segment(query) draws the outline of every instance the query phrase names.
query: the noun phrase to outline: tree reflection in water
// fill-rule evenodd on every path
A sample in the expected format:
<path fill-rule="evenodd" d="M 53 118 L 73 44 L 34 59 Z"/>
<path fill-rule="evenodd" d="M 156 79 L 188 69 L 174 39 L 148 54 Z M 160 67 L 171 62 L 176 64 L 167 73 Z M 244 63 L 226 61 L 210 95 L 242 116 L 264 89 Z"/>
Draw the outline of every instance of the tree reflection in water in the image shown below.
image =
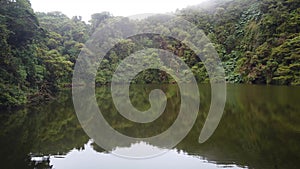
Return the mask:
<path fill-rule="evenodd" d="M 177 145 L 172 151 L 183 152 L 188 156 L 197 157 L 222 166 L 236 165 L 251 168 L 268 168 L 273 169 L 280 168 L 299 169 L 300 149 L 299 143 L 300 137 L 300 105 L 298 104 L 300 87 L 260 86 L 238 85 L 229 85 L 227 102 L 222 120 L 216 131 L 210 139 L 203 144 L 198 144 L 198 138 L 210 105 L 210 90 L 209 85 L 200 85 L 201 100 L 198 118 L 193 128 L 186 138 Z M 61 95 L 59 100 L 41 105 L 30 106 L 18 110 L 2 111 L 0 115 L 0 157 L 3 168 L 51 168 L 51 157 L 65 157 L 69 152 L 74 150 L 83 151 L 90 139 L 81 128 L 73 108 L 70 91 L 67 91 Z M 176 119 L 180 103 L 180 94 L 176 85 L 142 85 L 131 88 L 131 102 L 138 110 L 145 110 L 149 108 L 148 95 L 151 90 L 158 87 L 164 91 L 169 99 L 165 113 L 151 124 L 137 124 L 129 121 L 119 115 L 113 105 L 108 87 L 97 88 L 97 99 L 102 112 L 109 124 L 121 133 L 135 137 L 147 137 L 155 135 L 167 129 Z M 96 153 L 110 154 L 92 142 L 90 146 Z M 122 145 L 118 147 L 130 147 L 130 145 Z"/>

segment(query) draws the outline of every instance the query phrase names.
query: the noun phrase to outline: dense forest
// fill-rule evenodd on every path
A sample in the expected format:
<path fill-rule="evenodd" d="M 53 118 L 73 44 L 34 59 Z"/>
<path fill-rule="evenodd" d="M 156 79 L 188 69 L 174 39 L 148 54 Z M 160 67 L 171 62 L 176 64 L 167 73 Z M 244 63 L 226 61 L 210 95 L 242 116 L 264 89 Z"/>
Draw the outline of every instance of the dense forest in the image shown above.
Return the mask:
<path fill-rule="evenodd" d="M 22 105 L 29 102 L 36 102 L 41 99 L 50 99 L 61 89 L 71 85 L 72 72 L 76 59 L 80 52 L 85 49 L 85 43 L 98 28 L 102 25 L 113 20 L 118 20 L 123 23 L 140 26 L 154 25 L 162 31 L 166 31 L 162 25 L 155 25 L 155 18 L 151 17 L 141 21 L 137 20 L 133 21 L 122 17 L 115 17 L 107 12 L 93 14 L 89 23 L 85 23 L 79 15 L 69 18 L 61 12 L 42 13 L 33 11 L 29 0 L 0 0 L 0 107 L 8 107 Z M 175 14 L 197 25 L 207 36 L 213 44 L 218 53 L 226 72 L 227 83 L 271 84 L 278 85 L 300 85 L 300 3 L 296 0 L 212 0 L 198 6 L 178 10 Z M 134 37 L 122 41 L 106 55 L 103 66 L 99 68 L 96 80 L 97 84 L 109 84 L 114 69 L 119 61 L 130 54 L 141 49 L 141 44 L 146 44 L 150 47 L 164 49 L 172 52 L 185 60 L 191 68 L 198 82 L 208 82 L 208 77 L 202 62 L 195 58 L 195 54 L 183 44 L 167 37 L 162 37 L 158 35 L 149 35 L 142 37 Z M 149 70 L 142 73 L 135 79 L 134 83 L 172 83 L 173 79 L 164 73 L 157 70 Z"/>

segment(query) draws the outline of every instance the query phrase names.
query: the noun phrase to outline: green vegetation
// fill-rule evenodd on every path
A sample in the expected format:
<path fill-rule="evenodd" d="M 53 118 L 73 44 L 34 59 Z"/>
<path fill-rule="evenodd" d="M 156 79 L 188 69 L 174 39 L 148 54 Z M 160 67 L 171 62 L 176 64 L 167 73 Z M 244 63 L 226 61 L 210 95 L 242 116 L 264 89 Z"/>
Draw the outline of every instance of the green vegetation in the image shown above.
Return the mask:
<path fill-rule="evenodd" d="M 89 30 L 89 26 L 82 21 L 80 17 L 75 17 L 70 19 L 60 12 L 42 13 L 34 13 L 28 0 L 19 0 L 15 1 L 7 0 L 0 0 L 0 54 L 1 58 L 0 63 L 0 107 L 18 106 L 30 102 L 37 101 L 40 99 L 46 99 L 55 95 L 60 88 L 66 84 L 70 84 L 73 66 L 76 58 L 88 37 Z"/>
<path fill-rule="evenodd" d="M 228 0 L 219 2 L 202 9 L 196 8 L 190 8 L 179 11 L 179 15 L 181 15 L 199 26 L 199 28 L 203 29 L 215 46 L 224 64 L 228 82 L 237 83 L 267 84 L 290 85 L 299 85 L 299 76 L 300 50 L 299 46 L 300 32 L 300 5 L 298 1 L 294 0 Z"/>
<path fill-rule="evenodd" d="M 105 23 L 116 20 L 125 25 L 131 24 L 141 28 L 152 27 L 161 32 L 169 31 L 162 25 L 157 25 L 155 16 L 141 21 L 131 21 L 125 18 L 114 17 L 107 12 L 93 14 L 89 25 L 84 22 L 77 16 L 70 18 L 60 12 L 40 13 L 34 13 L 28 0 L 0 0 L 0 107 L 6 107 L 22 105 L 26 103 L 51 98 L 63 87 L 71 86 L 72 70 L 76 59 L 81 50 L 85 50 L 85 43 L 94 32 Z M 224 65 L 226 72 L 226 78 L 229 83 L 269 84 L 284 85 L 300 85 L 300 3 L 296 0 L 214 0 L 200 6 L 183 9 L 175 13 L 197 25 L 213 43 Z M 97 84 L 106 84 L 111 82 L 111 77 L 118 63 L 125 57 L 145 47 L 157 48 L 170 51 L 183 59 L 192 70 L 198 82 L 208 82 L 208 77 L 204 65 L 188 47 L 172 38 L 155 35 L 147 35 L 145 36 L 136 36 L 122 41 L 107 53 L 96 79 Z M 164 72 L 156 70 L 146 70 L 136 77 L 133 83 L 173 83 L 174 79 Z M 189 36 L 182 32 L 177 32 L 182 36 Z"/>

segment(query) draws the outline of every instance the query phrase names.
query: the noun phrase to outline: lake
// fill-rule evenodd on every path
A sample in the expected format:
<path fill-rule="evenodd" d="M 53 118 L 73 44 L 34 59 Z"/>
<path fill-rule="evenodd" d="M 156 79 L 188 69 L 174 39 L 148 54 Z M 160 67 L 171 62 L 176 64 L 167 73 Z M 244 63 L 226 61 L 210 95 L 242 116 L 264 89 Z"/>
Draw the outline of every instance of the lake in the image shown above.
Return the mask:
<path fill-rule="evenodd" d="M 121 168 L 126 169 L 141 168 L 145 169 L 149 168 L 200 169 L 231 168 L 238 169 L 242 168 L 265 169 L 300 169 L 300 147 L 300 87 L 246 85 L 227 85 L 227 100 L 223 116 L 219 125 L 210 139 L 201 145 L 198 141 L 199 135 L 205 121 L 210 104 L 210 86 L 200 84 L 199 88 L 200 94 L 200 108 L 197 119 L 192 129 L 186 137 L 172 149 L 168 149 L 166 153 L 156 157 L 140 160 L 122 158 L 113 154 L 128 149 L 136 149 L 140 151 L 148 151 L 149 146 L 154 150 L 163 148 L 149 145 L 145 142 L 141 142 L 124 145 L 119 145 L 109 150 L 105 150 L 94 143 L 93 139 L 89 138 L 82 128 L 77 118 L 72 101 L 71 91 L 67 90 L 61 93 L 57 100 L 39 105 L 27 106 L 21 109 L 8 111 L 1 110 L 0 119 L 0 154 L 1 168 L 10 169 L 34 169 L 50 168 L 57 169 L 79 169 L 86 168 L 90 169 L 103 168 Z M 168 129 L 177 117 L 180 106 L 180 92 L 176 84 L 170 85 L 131 85 L 130 95 L 132 103 L 136 108 L 143 111 L 151 108 L 147 98 L 151 90 L 158 88 L 166 93 L 168 100 L 165 111 L 159 118 L 152 123 L 139 124 L 128 120 L 119 114 L 113 104 L 109 87 L 100 87 L 96 89 L 97 100 L 104 117 L 113 128 L 119 132 L 132 137 L 150 137 Z"/>

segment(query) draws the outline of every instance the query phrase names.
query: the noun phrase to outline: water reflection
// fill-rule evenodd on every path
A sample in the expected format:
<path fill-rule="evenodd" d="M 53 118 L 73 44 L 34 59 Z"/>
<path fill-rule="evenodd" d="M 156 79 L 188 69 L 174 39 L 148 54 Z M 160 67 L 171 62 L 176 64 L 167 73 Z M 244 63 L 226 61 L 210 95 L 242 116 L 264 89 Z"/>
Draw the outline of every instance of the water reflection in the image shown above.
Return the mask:
<path fill-rule="evenodd" d="M 300 87 L 259 86 L 235 85 L 228 85 L 228 97 L 224 115 L 216 131 L 210 139 L 204 144 L 198 144 L 198 138 L 207 114 L 209 106 L 210 94 L 208 85 L 202 85 L 200 89 L 201 97 L 201 108 L 195 125 L 187 137 L 168 153 L 153 159 L 144 160 L 127 160 L 114 156 L 110 152 L 123 151 L 131 147 L 141 148 L 141 144 L 132 143 L 127 145 L 121 145 L 107 152 L 92 142 L 88 136 L 84 133 L 75 115 L 70 95 L 68 91 L 58 100 L 48 104 L 37 106 L 30 106 L 26 108 L 9 112 L 0 112 L 0 157 L 2 168 L 10 169 L 23 168 L 98 168 L 147 168 L 197 168 L 212 168 L 225 167 L 244 168 L 295 169 L 300 168 L 299 160 L 300 156 L 300 107 L 299 103 L 300 97 Z M 167 85 L 163 86 L 140 86 L 130 94 L 134 106 L 141 110 L 149 108 L 148 95 L 151 90 L 158 87 L 166 92 L 168 99 L 167 108 L 163 115 L 152 124 L 135 124 L 125 119 L 117 113 L 110 100 L 109 88 L 105 87 L 97 89 L 98 102 L 107 121 L 118 131 L 128 135 L 143 137 L 151 136 L 167 129 L 177 116 L 180 94 L 176 85 Z M 152 147 L 154 150 L 159 147 Z"/>
<path fill-rule="evenodd" d="M 50 164 L 55 168 L 59 169 L 70 168 L 74 169 L 91 168 L 125 168 L 123 169 L 136 168 L 150 169 L 157 168 L 164 168 L 183 169 L 181 168 L 196 169 L 202 168 L 209 169 L 214 169 L 222 167 L 229 167 L 234 169 L 241 168 L 236 165 L 217 165 L 216 163 L 210 162 L 201 157 L 197 156 L 191 156 L 184 152 L 176 149 L 174 149 L 163 155 L 158 157 L 154 158 L 139 160 L 131 160 L 117 157 L 111 154 L 103 153 L 98 153 L 94 151 L 92 145 L 91 147 L 92 142 L 90 141 L 85 145 L 85 149 L 83 151 L 73 150 L 69 153 L 63 159 L 52 156 L 50 159 Z M 145 146 L 145 143 L 139 143 L 131 146 L 131 148 L 138 148 L 142 152 L 144 147 L 148 150 L 151 147 Z M 125 148 L 118 148 L 114 151 L 121 151 Z M 155 146 L 151 148 L 156 149 Z"/>

